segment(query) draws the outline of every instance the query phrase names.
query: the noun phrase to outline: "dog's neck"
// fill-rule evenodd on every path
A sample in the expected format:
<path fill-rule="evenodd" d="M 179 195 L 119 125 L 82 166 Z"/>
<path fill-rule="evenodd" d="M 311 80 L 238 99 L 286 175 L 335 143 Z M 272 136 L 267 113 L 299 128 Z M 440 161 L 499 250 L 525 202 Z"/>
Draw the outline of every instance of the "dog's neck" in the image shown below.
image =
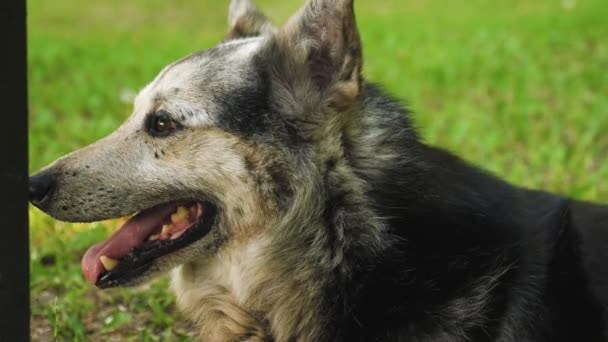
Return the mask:
<path fill-rule="evenodd" d="M 387 236 L 384 220 L 374 212 L 368 196 L 371 177 L 381 176 L 380 166 L 388 164 L 392 158 L 401 158 L 397 150 L 402 143 L 400 134 L 411 134 L 403 118 L 389 118 L 402 127 L 367 119 L 366 111 L 380 111 L 385 104 L 373 96 L 363 97 L 357 109 L 351 113 L 349 119 L 340 123 L 331 123 L 327 129 L 335 129 L 339 131 L 318 135 L 323 141 L 315 159 L 304 161 L 295 186 L 290 206 L 278 221 L 271 224 L 272 233 L 259 235 L 254 239 L 230 242 L 242 245 L 226 247 L 210 260 L 199 260 L 180 267 L 173 273 L 173 287 L 182 295 L 178 299 L 179 306 L 205 322 L 204 305 L 207 300 L 202 294 L 222 298 L 224 310 L 235 311 L 230 307 L 237 307 L 253 316 L 251 320 L 257 322 L 271 333 L 276 341 L 286 341 L 295 338 L 299 340 L 331 340 L 327 332 L 337 333 L 338 322 L 330 321 L 341 316 L 346 300 L 343 295 L 357 289 L 345 289 L 343 285 L 357 275 L 357 268 L 364 267 L 390 247 L 391 241 Z M 394 145 L 387 145 L 388 140 L 376 141 L 379 133 L 394 140 Z M 373 93 L 375 89 L 367 87 L 366 92 Z"/>
<path fill-rule="evenodd" d="M 295 189 L 291 209 L 273 228 L 272 240 L 265 243 L 266 256 L 259 264 L 263 275 L 252 279 L 252 296 L 246 301 L 251 307 L 263 312 L 277 341 L 288 340 L 295 337 L 299 340 L 332 340 L 326 335 L 329 330 L 337 333 L 339 322 L 330 321 L 342 316 L 347 299 L 342 296 L 358 289 L 344 287 L 360 274 L 357 269 L 372 264 L 377 257 L 391 247 L 392 239 L 387 236 L 386 225 L 373 209 L 373 204 L 369 202 L 370 184 L 366 178 L 379 176 L 380 166 L 390 164 L 390 159 L 401 158 L 398 149 L 403 147 L 402 134 L 413 135 L 404 117 L 387 118 L 400 126 L 368 120 L 366 111 L 382 110 L 377 98 L 363 97 L 357 109 L 350 112 L 348 120 L 340 122 L 330 122 L 324 128 L 326 134 L 316 134 L 324 140 L 318 145 L 321 150 L 316 152 L 315 167 L 302 167 L 298 178 L 300 183 Z M 394 140 L 380 142 L 373 138 L 380 133 Z M 378 149 L 371 154 L 367 149 Z M 371 160 L 370 155 L 380 160 Z M 359 141 L 363 146 L 354 144 Z M 389 135 L 383 130 L 390 130 Z"/>

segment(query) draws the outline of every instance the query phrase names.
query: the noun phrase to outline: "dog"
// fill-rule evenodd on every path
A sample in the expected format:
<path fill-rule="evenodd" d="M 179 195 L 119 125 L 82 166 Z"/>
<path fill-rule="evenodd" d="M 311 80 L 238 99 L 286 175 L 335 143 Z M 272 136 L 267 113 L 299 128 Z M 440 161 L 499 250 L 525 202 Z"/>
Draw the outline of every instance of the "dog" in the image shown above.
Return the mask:
<path fill-rule="evenodd" d="M 449 153 L 421 142 L 406 109 L 375 85 L 362 78 L 362 48 L 351 0 L 311 0 L 278 29 L 249 0 L 232 0 L 229 9 L 229 29 L 225 40 L 215 47 L 188 56 L 164 68 L 135 98 L 133 115 L 113 133 L 95 143 L 64 156 L 30 177 L 30 202 L 59 221 L 86 222 L 132 216 L 112 237 L 89 248 L 81 261 L 84 278 L 100 288 L 137 285 L 169 271 L 179 307 L 192 320 L 202 341 L 602 341 L 606 339 L 606 306 L 608 302 L 608 207 L 511 185 Z"/>

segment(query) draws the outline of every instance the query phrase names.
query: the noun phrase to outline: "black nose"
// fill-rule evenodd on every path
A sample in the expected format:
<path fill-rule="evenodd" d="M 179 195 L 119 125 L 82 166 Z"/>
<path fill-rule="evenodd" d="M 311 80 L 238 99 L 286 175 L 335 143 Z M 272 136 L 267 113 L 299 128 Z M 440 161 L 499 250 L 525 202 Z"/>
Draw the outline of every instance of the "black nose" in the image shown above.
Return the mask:
<path fill-rule="evenodd" d="M 36 204 L 41 202 L 50 195 L 53 190 L 55 182 L 55 178 L 53 174 L 46 172 L 41 172 L 34 175 L 29 178 L 29 199 L 32 203 Z"/>

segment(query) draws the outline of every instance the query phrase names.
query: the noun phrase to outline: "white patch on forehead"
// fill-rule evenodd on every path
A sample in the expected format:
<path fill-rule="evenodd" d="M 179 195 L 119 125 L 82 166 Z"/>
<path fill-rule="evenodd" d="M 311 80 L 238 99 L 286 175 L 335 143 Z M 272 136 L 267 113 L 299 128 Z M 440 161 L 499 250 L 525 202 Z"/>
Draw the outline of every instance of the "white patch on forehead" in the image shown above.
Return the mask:
<path fill-rule="evenodd" d="M 184 123 L 195 126 L 212 124 L 212 117 L 206 110 L 204 103 L 194 103 L 181 99 L 176 89 L 187 92 L 188 84 L 192 83 L 193 71 L 204 65 L 205 56 L 191 58 L 187 57 L 167 66 L 156 76 L 156 78 L 141 90 L 135 99 L 135 115 L 144 115 L 151 111 L 156 97 L 160 95 L 163 99 L 164 109 L 180 117 L 185 117 Z M 265 37 L 251 37 L 229 41 L 216 46 L 220 49 L 225 48 L 231 49 L 225 55 L 226 62 L 234 64 L 247 63 L 262 45 Z M 225 75 L 227 77 L 241 77 L 234 73 Z M 196 115 L 188 115 L 193 112 Z"/>
<path fill-rule="evenodd" d="M 228 46 L 239 45 L 237 49 L 235 49 L 233 54 L 229 55 L 229 58 L 233 59 L 244 60 L 248 59 L 255 54 L 262 44 L 263 38 L 261 37 L 255 37 L 251 38 L 248 38 L 236 40 L 225 43 L 219 46 L 225 47 Z"/>
<path fill-rule="evenodd" d="M 250 37 L 238 39 L 231 40 L 221 44 L 218 46 L 229 46 L 233 45 L 244 44 L 254 42 L 260 42 L 265 38 L 260 36 L 259 36 L 257 37 Z"/>
<path fill-rule="evenodd" d="M 154 87 L 158 81 L 161 76 L 165 74 L 168 69 L 172 67 L 173 64 L 169 64 L 162 69 L 152 81 L 147 84 L 144 88 L 142 88 L 136 96 L 134 102 L 134 108 L 136 112 L 140 110 L 144 107 L 152 105 L 152 92 Z"/>
<path fill-rule="evenodd" d="M 149 83 L 143 88 L 139 91 L 134 100 L 134 105 L 135 109 L 141 107 L 149 100 L 149 96 L 154 80 L 153 81 Z"/>
<path fill-rule="evenodd" d="M 208 125 L 212 123 L 212 119 L 204 107 L 203 103 L 199 103 L 184 99 L 180 96 L 180 92 L 186 89 L 192 75 L 192 70 L 197 67 L 199 62 L 195 59 L 184 59 L 166 66 L 156 77 L 156 78 L 140 91 L 135 100 L 134 106 L 135 111 L 134 115 L 144 116 L 154 109 L 163 109 L 175 116 L 183 124 L 194 126 L 204 125 Z M 163 99 L 160 108 L 151 108 L 156 104 L 155 100 L 159 97 Z"/>

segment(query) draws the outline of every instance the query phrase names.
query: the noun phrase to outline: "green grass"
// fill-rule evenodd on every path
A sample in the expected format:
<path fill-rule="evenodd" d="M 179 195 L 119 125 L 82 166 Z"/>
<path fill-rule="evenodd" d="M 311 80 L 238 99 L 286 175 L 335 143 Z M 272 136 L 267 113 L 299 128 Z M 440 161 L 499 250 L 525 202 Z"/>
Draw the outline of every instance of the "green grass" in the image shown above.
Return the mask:
<path fill-rule="evenodd" d="M 549 190 L 578 198 L 608 202 L 608 21 L 608 7 L 603 0 L 471 1 L 464 2 L 431 0 L 359 0 L 357 4 L 358 20 L 364 42 L 366 78 L 383 84 L 389 92 L 406 101 L 416 114 L 416 122 L 427 141 L 446 148 L 516 184 Z M 74 0 L 32 0 L 28 2 L 30 105 L 30 168 L 32 172 L 65 153 L 92 142 L 114 130 L 129 114 L 132 106 L 121 98 L 142 88 L 165 65 L 193 51 L 214 45 L 225 33 L 225 2 L 208 0 L 174 1 L 147 0 L 86 2 Z M 88 246 L 106 237 L 118 223 L 113 221 L 90 225 L 59 224 L 32 207 L 31 212 L 31 251 L 32 333 L 35 340 L 79 341 L 88 340 L 178 341 L 189 340 L 186 321 L 175 312 L 173 296 L 167 292 L 166 277 L 138 290 L 127 289 L 96 291 L 80 275 L 80 258 Z M 259 1 L 259 5 L 280 24 L 299 6 L 299 1 Z"/>

